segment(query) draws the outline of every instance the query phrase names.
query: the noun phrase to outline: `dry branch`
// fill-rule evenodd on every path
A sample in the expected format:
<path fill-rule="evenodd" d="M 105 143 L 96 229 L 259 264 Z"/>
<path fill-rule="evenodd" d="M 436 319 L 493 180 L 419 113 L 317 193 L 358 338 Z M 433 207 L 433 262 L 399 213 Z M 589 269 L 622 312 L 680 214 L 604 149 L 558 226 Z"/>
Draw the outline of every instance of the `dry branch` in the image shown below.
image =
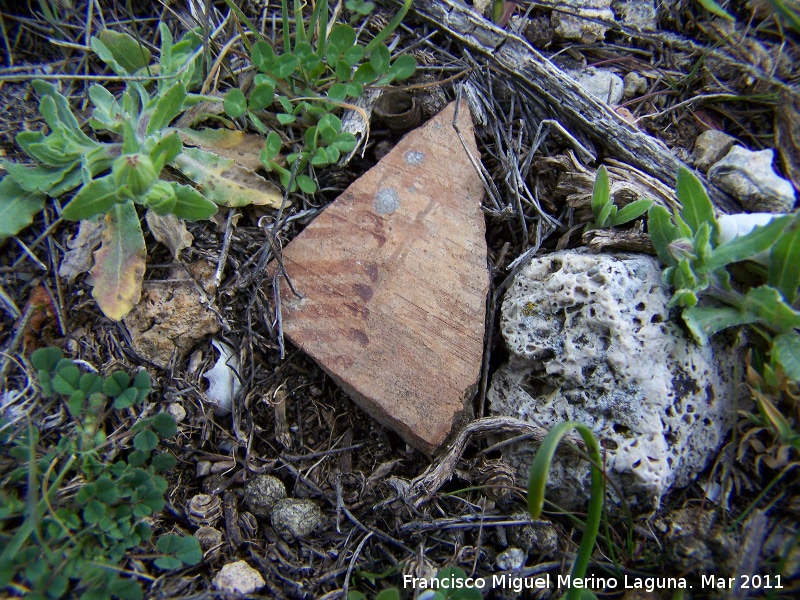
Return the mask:
<path fill-rule="evenodd" d="M 675 187 L 677 169 L 686 165 L 658 140 L 632 127 L 603 103 L 591 96 L 579 85 L 523 39 L 498 27 L 454 0 L 416 0 L 414 10 L 422 17 L 465 46 L 490 58 L 491 66 L 525 86 L 529 100 L 545 110 L 548 118 L 558 120 L 568 129 L 581 131 L 597 142 L 606 146 L 612 155 L 649 173 L 671 188 Z M 709 186 L 709 194 L 722 212 L 741 212 L 741 208 L 726 194 L 713 186 Z M 706 183 L 701 174 L 696 174 Z"/>

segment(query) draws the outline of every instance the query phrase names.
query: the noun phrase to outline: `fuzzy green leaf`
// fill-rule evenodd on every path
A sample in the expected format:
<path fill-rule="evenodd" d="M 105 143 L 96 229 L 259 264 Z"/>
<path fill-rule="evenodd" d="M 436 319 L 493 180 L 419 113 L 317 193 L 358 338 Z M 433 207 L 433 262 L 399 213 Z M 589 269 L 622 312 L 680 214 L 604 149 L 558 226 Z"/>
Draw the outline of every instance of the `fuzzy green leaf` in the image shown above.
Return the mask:
<path fill-rule="evenodd" d="M 30 192 L 47 192 L 53 188 L 56 184 L 60 183 L 71 170 L 72 166 L 60 167 L 56 168 L 44 166 L 32 166 L 19 164 L 8 161 L 3 161 L 3 164 L 9 176 L 24 190 Z M 73 165 L 78 166 L 80 161 L 76 161 Z"/>
<path fill-rule="evenodd" d="M 183 82 L 179 81 L 168 88 L 165 93 L 161 94 L 156 104 L 155 109 L 146 127 L 146 134 L 150 135 L 163 129 L 168 126 L 173 119 L 182 111 L 184 102 L 187 94 L 185 86 Z"/>
<path fill-rule="evenodd" d="M 156 473 L 163 473 L 175 467 L 177 460 L 172 454 L 166 453 L 161 453 L 156 455 L 152 458 L 151 465 Z"/>
<path fill-rule="evenodd" d="M 771 249 L 769 259 L 769 271 L 767 283 L 773 287 L 779 290 L 788 304 L 793 304 L 797 296 L 798 286 L 800 286 L 800 211 L 794 215 L 793 220 L 777 239 Z"/>
<path fill-rule="evenodd" d="M 800 327 L 800 312 L 795 311 L 783 301 L 777 289 L 764 285 L 749 290 L 745 296 L 744 309 L 760 321 L 774 330 L 780 332 L 790 331 L 794 328 Z"/>
<path fill-rule="evenodd" d="M 677 265 L 677 261 L 668 250 L 669 245 L 679 237 L 678 228 L 671 223 L 669 211 L 661 205 L 655 205 L 649 208 L 647 226 L 649 235 L 659 257 L 662 261 L 669 266 L 673 266 Z"/>
<path fill-rule="evenodd" d="M 682 318 L 695 339 L 701 345 L 707 344 L 709 338 L 721 330 L 731 327 L 752 323 L 758 320 L 755 316 L 733 307 L 724 306 L 716 307 L 700 307 L 694 306 L 683 311 Z"/>
<path fill-rule="evenodd" d="M 127 72 L 132 74 L 150 64 L 151 58 L 151 53 L 144 45 L 139 43 L 135 38 L 126 33 L 113 31 L 108 29 L 104 29 L 98 34 L 98 38 L 102 41 L 105 46 L 111 53 L 115 59 Z"/>
<path fill-rule="evenodd" d="M 136 209 L 130 201 L 120 204 L 114 204 L 106 215 L 101 247 L 95 253 L 95 265 L 92 271 L 94 286 L 92 294 L 105 315 L 114 320 L 121 320 L 139 300 L 145 268 L 146 249 Z"/>
<path fill-rule="evenodd" d="M 783 231 L 792 220 L 790 216 L 775 218 L 766 225 L 756 227 L 746 235 L 736 237 L 726 243 L 715 248 L 711 257 L 704 266 L 705 271 L 714 271 L 729 264 L 752 258 L 761 252 L 769 249 L 781 235 Z"/>
<path fill-rule="evenodd" d="M 43 209 L 45 201 L 45 195 L 40 192 L 25 191 L 8 175 L 0 181 L 0 239 L 15 235 L 20 231 L 32 223 L 34 216 Z"/>
<path fill-rule="evenodd" d="M 777 336 L 773 340 L 773 353 L 777 353 L 777 360 L 787 377 L 796 382 L 800 382 L 800 335 L 797 330 L 792 330 Z"/>
<path fill-rule="evenodd" d="M 33 80 L 32 85 L 43 102 L 46 98 L 51 99 L 55 107 L 58 120 L 65 125 L 67 129 L 74 131 L 80 131 L 80 125 L 71 108 L 68 99 L 57 91 L 57 87 L 48 82 L 41 80 Z M 89 140 L 88 135 L 80 134 L 81 139 Z"/>
<path fill-rule="evenodd" d="M 162 168 L 167 164 L 171 163 L 182 151 L 183 147 L 180 135 L 175 132 L 160 139 L 153 147 L 149 155 L 152 162 L 157 173 L 160 173 Z"/>
<path fill-rule="evenodd" d="M 92 181 L 88 184 L 83 186 L 68 204 L 64 208 L 62 212 L 62 218 L 74 221 L 88 219 L 98 215 L 107 213 L 111 208 L 119 203 L 118 188 L 111 175 Z"/>
<path fill-rule="evenodd" d="M 646 199 L 641 199 L 630 203 L 618 211 L 611 220 L 611 226 L 617 226 L 634 220 L 646 213 L 653 204 L 652 200 Z"/>
<path fill-rule="evenodd" d="M 172 212 L 177 218 L 188 220 L 198 220 L 207 219 L 216 213 L 218 209 L 217 205 L 207 199 L 201 194 L 191 187 L 173 182 L 172 184 L 176 194 L 177 200 Z"/>
<path fill-rule="evenodd" d="M 715 243 L 717 226 L 714 208 L 700 180 L 690 171 L 684 167 L 680 167 L 678 171 L 676 193 L 682 207 L 681 216 L 685 222 L 691 229 L 692 233 L 696 233 L 701 223 L 708 222 L 714 232 L 712 240 Z"/>

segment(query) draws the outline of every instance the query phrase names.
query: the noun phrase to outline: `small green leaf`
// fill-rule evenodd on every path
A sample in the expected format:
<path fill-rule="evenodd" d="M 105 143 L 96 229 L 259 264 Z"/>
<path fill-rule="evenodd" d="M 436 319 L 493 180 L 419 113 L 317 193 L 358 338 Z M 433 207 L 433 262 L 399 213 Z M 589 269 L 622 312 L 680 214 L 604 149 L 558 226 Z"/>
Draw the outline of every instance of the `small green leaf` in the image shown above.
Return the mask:
<path fill-rule="evenodd" d="M 79 389 L 88 397 L 96 393 L 102 392 L 103 388 L 103 381 L 96 373 L 83 373 L 80 378 Z"/>
<path fill-rule="evenodd" d="M 286 113 L 293 113 L 293 105 L 290 99 L 283 95 L 279 95 L 278 100 L 281 106 Z"/>
<path fill-rule="evenodd" d="M 608 218 L 610 214 L 613 203 L 610 194 L 610 185 L 607 170 L 605 166 L 601 166 L 597 172 L 592 195 L 591 206 L 594 216 L 594 225 L 597 227 L 605 227 Z"/>
<path fill-rule="evenodd" d="M 103 385 L 103 391 L 107 396 L 116 397 L 129 387 L 130 381 L 128 374 L 123 371 L 116 371 L 107 377 Z"/>
<path fill-rule="evenodd" d="M 268 135 L 266 139 L 266 159 L 271 160 L 278 155 L 281 149 L 282 145 L 282 141 L 279 134 L 275 131 L 271 131 Z"/>
<path fill-rule="evenodd" d="M 652 200 L 646 199 L 641 199 L 630 203 L 624 207 L 620 209 L 612 219 L 611 226 L 617 226 L 634 220 L 641 216 L 648 211 L 653 204 Z"/>
<path fill-rule="evenodd" d="M 317 190 L 317 185 L 315 181 L 310 177 L 306 175 L 296 175 L 295 182 L 297 185 L 304 193 L 309 194 L 314 194 Z"/>
<path fill-rule="evenodd" d="M 237 118 L 243 115 L 247 109 L 247 102 L 243 92 L 238 88 L 231 88 L 226 94 L 223 103 L 224 112 L 231 118 Z"/>
<path fill-rule="evenodd" d="M 299 59 L 293 54 L 289 53 L 277 57 L 273 66 L 272 73 L 277 79 L 288 79 L 295 71 L 299 64 Z"/>
<path fill-rule="evenodd" d="M 151 389 L 151 378 L 146 370 L 143 369 L 138 372 L 133 381 L 132 386 L 138 391 L 138 401 L 143 401 Z"/>
<path fill-rule="evenodd" d="M 377 74 L 370 63 L 364 63 L 357 68 L 352 78 L 354 82 L 365 85 L 377 80 Z"/>
<path fill-rule="evenodd" d="M 363 93 L 363 85 L 355 82 L 350 82 L 352 83 L 347 84 L 347 89 L 348 95 L 358 99 Z"/>
<path fill-rule="evenodd" d="M 173 556 L 185 565 L 192 566 L 198 564 L 202 559 L 202 552 L 197 539 L 192 536 L 180 536 L 172 534 L 167 534 L 160 537 L 157 542 L 156 547 L 158 551 L 164 554 Z"/>
<path fill-rule="evenodd" d="M 114 401 L 114 409 L 121 410 L 132 406 L 138 401 L 138 394 L 136 388 L 128 388 L 116 397 Z"/>
<path fill-rule="evenodd" d="M 282 113 L 277 113 L 275 116 L 281 125 L 287 125 L 292 123 L 297 119 L 294 115 Z"/>
<path fill-rule="evenodd" d="M 140 432 L 134 437 L 133 444 L 137 451 L 148 452 L 153 450 L 158 446 L 159 440 L 158 436 L 152 431 L 148 429 Z"/>
<path fill-rule="evenodd" d="M 145 451 L 134 451 L 129 454 L 127 460 L 128 464 L 132 467 L 137 467 L 145 464 L 149 457 L 150 457 L 150 453 Z"/>
<path fill-rule="evenodd" d="M 399 591 L 395 588 L 388 588 L 381 591 L 375 598 L 375 600 L 400 600 L 400 596 Z"/>
<path fill-rule="evenodd" d="M 341 56 L 342 60 L 352 67 L 361 62 L 364 56 L 364 48 L 360 46 L 354 46 L 344 51 Z"/>
<path fill-rule="evenodd" d="M 118 188 L 114 181 L 113 177 L 109 175 L 92 181 L 82 187 L 69 203 L 65 206 L 62 212 L 62 218 L 73 221 L 89 219 L 95 216 L 107 213 L 111 208 L 119 203 Z"/>
<path fill-rule="evenodd" d="M 716 243 L 716 236 L 717 226 L 714 208 L 700 180 L 690 171 L 684 167 L 680 167 L 678 171 L 676 192 L 678 199 L 682 206 L 681 217 L 690 228 L 693 234 L 697 232 L 701 223 L 708 222 L 713 232 L 712 243 Z"/>
<path fill-rule="evenodd" d="M 53 389 L 58 393 L 63 395 L 70 396 L 80 388 L 80 378 L 81 374 L 79 370 L 74 364 L 59 367 L 52 380 Z"/>
<path fill-rule="evenodd" d="M 346 85 L 342 83 L 335 83 L 328 89 L 327 96 L 330 100 L 339 101 L 343 101 L 347 96 L 347 91 L 348 89 Z"/>
<path fill-rule="evenodd" d="M 172 454 L 166 453 L 162 453 L 155 455 L 152 459 L 151 464 L 156 473 L 162 473 L 174 468 L 177 463 L 177 459 Z"/>
<path fill-rule="evenodd" d="M 183 563 L 179 560 L 175 558 L 171 557 L 161 557 L 154 561 L 155 566 L 163 570 L 175 570 L 179 569 L 183 567 Z"/>
<path fill-rule="evenodd" d="M 337 24 L 332 27 L 329 34 L 328 41 L 334 45 L 343 52 L 355 45 L 356 37 L 356 32 L 351 26 L 344 24 Z"/>
<path fill-rule="evenodd" d="M 348 153 L 353 151 L 356 147 L 358 143 L 353 133 L 349 132 L 343 132 L 338 135 L 331 145 L 343 153 Z"/>
<path fill-rule="evenodd" d="M 37 349 L 31 356 L 31 363 L 35 369 L 49 373 L 53 370 L 58 362 L 63 359 L 63 354 L 60 349 L 52 347 Z"/>
<path fill-rule="evenodd" d="M 198 220 L 207 219 L 216 213 L 218 209 L 217 205 L 207 199 L 201 194 L 191 187 L 173 182 L 172 184 L 176 194 L 177 200 L 172 212 L 177 218 L 188 220 Z"/>
<path fill-rule="evenodd" d="M 276 58 L 275 52 L 270 44 L 265 41 L 258 41 L 253 46 L 252 53 L 251 53 L 253 65 L 262 73 L 270 73 Z"/>
<path fill-rule="evenodd" d="M 269 107 L 273 102 L 275 89 L 273 84 L 263 83 L 265 84 L 256 85 L 251 92 L 248 102 L 250 110 L 261 110 Z"/>
<path fill-rule="evenodd" d="M 416 70 L 417 64 L 416 60 L 413 56 L 407 55 L 402 55 L 397 57 L 390 67 L 388 75 L 391 81 L 402 81 L 412 76 Z"/>
<path fill-rule="evenodd" d="M 177 432 L 177 428 L 175 420 L 169 413 L 159 413 L 150 420 L 150 424 L 162 439 L 167 439 L 173 437 Z"/>
<path fill-rule="evenodd" d="M 370 62 L 375 72 L 379 75 L 383 75 L 388 72 L 390 63 L 390 53 L 388 49 L 385 45 L 381 44 L 374 48 L 370 55 Z"/>

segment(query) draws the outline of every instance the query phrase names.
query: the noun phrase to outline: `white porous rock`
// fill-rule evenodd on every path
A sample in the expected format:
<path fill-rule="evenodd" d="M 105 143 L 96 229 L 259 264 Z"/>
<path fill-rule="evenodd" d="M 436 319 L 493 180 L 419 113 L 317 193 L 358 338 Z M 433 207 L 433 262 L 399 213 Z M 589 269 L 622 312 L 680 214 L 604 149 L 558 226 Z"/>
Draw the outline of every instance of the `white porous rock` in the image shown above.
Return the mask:
<path fill-rule="evenodd" d="M 232 593 L 242 595 L 249 595 L 261 589 L 267 584 L 259 572 L 252 568 L 247 562 L 242 560 L 227 564 L 226 563 L 213 579 L 213 583 L 216 589 L 226 593 Z"/>
<path fill-rule="evenodd" d="M 551 21 L 554 26 L 555 34 L 562 39 L 579 41 L 586 44 L 591 44 L 604 39 L 605 33 L 609 27 L 603 24 L 603 20 L 612 25 L 614 21 L 614 14 L 611 9 L 611 0 L 565 0 L 561 5 L 568 10 L 552 12 Z"/>
<path fill-rule="evenodd" d="M 795 193 L 792 184 L 775 173 L 773 167 L 774 151 L 770 149 L 759 151 L 751 151 L 735 144 L 727 155 L 710 167 L 708 174 L 709 180 L 721 189 L 739 199 L 743 207 L 749 212 L 761 212 L 782 213 L 791 212 L 795 203 Z"/>
<path fill-rule="evenodd" d="M 488 395 L 493 415 L 511 416 L 535 423 L 547 429 L 566 421 L 583 422 L 602 440 L 607 472 L 623 493 L 622 499 L 609 486 L 611 501 L 618 505 L 623 501 L 639 513 L 655 509 L 670 486 L 686 486 L 713 456 L 735 421 L 733 403 L 735 384 L 732 375 L 736 354 L 714 339 L 712 345 L 698 346 L 671 320 L 667 304 L 671 293 L 661 279 L 661 268 L 655 259 L 642 255 L 591 254 L 575 251 L 562 251 L 532 260 L 516 277 L 506 295 L 502 309 L 502 331 L 512 358 L 496 372 Z M 559 451 L 551 468 L 547 497 L 567 509 L 585 506 L 589 496 L 590 471 L 588 464 L 571 453 Z M 515 467 L 524 486 L 535 448 L 523 443 L 507 450 L 503 460 Z"/>

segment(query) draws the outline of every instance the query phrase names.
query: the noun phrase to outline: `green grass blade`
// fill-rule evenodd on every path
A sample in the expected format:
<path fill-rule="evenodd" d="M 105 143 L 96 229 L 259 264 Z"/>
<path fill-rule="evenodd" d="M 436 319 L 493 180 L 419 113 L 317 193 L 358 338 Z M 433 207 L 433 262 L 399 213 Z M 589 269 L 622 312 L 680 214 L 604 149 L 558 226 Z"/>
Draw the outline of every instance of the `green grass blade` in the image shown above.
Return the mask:
<path fill-rule="evenodd" d="M 573 428 L 580 434 L 586 445 L 591 463 L 591 493 L 586 523 L 580 546 L 571 574 L 573 579 L 584 578 L 599 531 L 605 492 L 603 474 L 599 467 L 602 463 L 599 444 L 592 431 L 584 423 L 567 422 L 554 426 L 539 447 L 531 467 L 528 488 L 528 509 L 534 520 L 541 515 L 544 499 L 544 494 L 550 466 L 560 440 Z M 578 600 L 584 590 L 571 587 L 566 596 L 566 600 Z"/>

